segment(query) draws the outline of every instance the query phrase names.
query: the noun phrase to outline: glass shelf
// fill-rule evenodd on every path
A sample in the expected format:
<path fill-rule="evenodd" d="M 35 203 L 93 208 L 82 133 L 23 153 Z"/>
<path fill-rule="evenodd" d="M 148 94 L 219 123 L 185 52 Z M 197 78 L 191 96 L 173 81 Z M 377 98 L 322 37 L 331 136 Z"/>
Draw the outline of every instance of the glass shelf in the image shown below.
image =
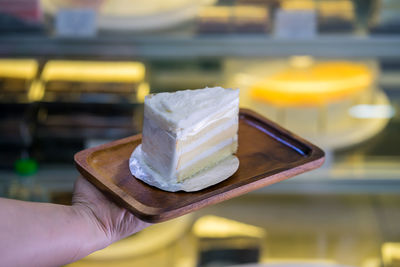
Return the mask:
<path fill-rule="evenodd" d="M 147 35 L 105 35 L 92 38 L 61 38 L 36 35 L 28 36 L 24 35 L 0 36 L 0 57 L 83 57 L 122 58 L 161 59 L 184 59 L 202 57 L 281 57 L 293 55 L 309 55 L 319 57 L 335 57 L 358 58 L 362 57 L 383 58 L 400 58 L 400 36 L 392 35 L 361 36 L 353 35 L 323 35 L 313 39 L 279 39 L 265 36 L 255 35 L 160 35 L 155 36 Z"/>

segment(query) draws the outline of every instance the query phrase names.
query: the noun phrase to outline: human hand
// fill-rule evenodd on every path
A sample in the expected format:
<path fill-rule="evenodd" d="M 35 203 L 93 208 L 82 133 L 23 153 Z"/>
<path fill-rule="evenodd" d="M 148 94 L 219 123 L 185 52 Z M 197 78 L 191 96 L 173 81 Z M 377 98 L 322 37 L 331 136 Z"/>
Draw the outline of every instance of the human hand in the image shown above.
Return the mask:
<path fill-rule="evenodd" d="M 149 224 L 141 220 L 125 209 L 117 205 L 111 201 L 89 182 L 81 176 L 75 181 L 72 203 L 74 208 L 77 213 L 85 218 L 89 224 L 91 224 L 99 231 L 95 231 L 99 234 L 99 248 L 104 248 L 112 243 L 137 232 L 152 224 Z"/>
<path fill-rule="evenodd" d="M 0 266 L 62 266 L 80 259 L 100 249 L 104 248 L 114 242 L 141 230 L 150 224 L 142 221 L 126 210 L 118 206 L 109 200 L 91 184 L 80 176 L 75 184 L 72 206 L 44 203 L 31 202 L 0 198 L 0 229 L 2 229 L 0 243 Z M 25 253 L 20 253 L 22 246 Z"/>

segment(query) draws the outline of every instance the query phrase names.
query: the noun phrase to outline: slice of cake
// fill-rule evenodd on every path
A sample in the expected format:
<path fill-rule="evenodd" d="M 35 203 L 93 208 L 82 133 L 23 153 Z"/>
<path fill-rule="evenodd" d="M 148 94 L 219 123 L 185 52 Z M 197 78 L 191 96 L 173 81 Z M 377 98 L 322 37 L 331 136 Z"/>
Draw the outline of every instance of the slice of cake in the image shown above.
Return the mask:
<path fill-rule="evenodd" d="M 141 149 L 141 155 L 143 162 L 167 184 L 173 184 L 180 183 L 199 174 L 203 171 L 214 167 L 219 164 L 237 151 L 238 143 L 237 133 L 238 129 L 239 95 L 239 90 L 216 87 L 194 90 L 188 90 L 171 93 L 162 93 L 145 96 L 144 119 Z M 239 164 L 235 156 L 237 162 L 235 172 Z M 141 175 L 134 172 L 135 176 Z"/>

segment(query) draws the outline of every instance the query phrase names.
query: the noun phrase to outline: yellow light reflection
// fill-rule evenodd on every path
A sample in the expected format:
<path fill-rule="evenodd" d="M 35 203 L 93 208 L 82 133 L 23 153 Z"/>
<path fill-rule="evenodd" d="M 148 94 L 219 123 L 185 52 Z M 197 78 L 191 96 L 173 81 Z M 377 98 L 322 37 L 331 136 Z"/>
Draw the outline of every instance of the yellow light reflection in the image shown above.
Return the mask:
<path fill-rule="evenodd" d="M 39 101 L 43 98 L 44 94 L 44 88 L 41 82 L 37 80 L 34 80 L 31 85 L 30 89 L 28 93 L 28 99 L 30 102 Z"/>
<path fill-rule="evenodd" d="M 398 265 L 400 262 L 400 243 L 384 243 L 382 246 L 382 257 L 384 265 L 389 267 L 392 266 L 398 266 Z"/>
<path fill-rule="evenodd" d="M 326 266 L 326 267 L 330 266 L 333 267 L 337 262 L 333 260 L 329 259 L 321 259 L 301 258 L 276 258 L 272 259 L 262 260 L 263 263 L 267 264 L 267 267 L 269 264 L 274 265 L 291 267 L 294 266 L 309 266 L 322 267 Z"/>
<path fill-rule="evenodd" d="M 138 86 L 137 93 L 137 100 L 139 103 L 143 103 L 145 98 L 150 92 L 150 88 L 148 83 L 143 82 Z"/>
<path fill-rule="evenodd" d="M 291 67 L 298 68 L 307 68 L 311 67 L 314 63 L 314 61 L 312 57 L 310 56 L 293 56 L 289 59 L 289 63 Z"/>
<path fill-rule="evenodd" d="M 225 238 L 239 236 L 243 236 L 260 238 L 264 237 L 266 233 L 264 229 L 232 220 L 220 217 L 214 216 L 208 215 L 210 216 L 205 216 L 197 220 L 193 227 L 193 231 L 196 236 L 206 238 Z"/>
<path fill-rule="evenodd" d="M 190 225 L 191 221 L 191 215 L 187 215 L 166 222 L 153 225 L 132 236 L 119 241 L 102 250 L 96 252 L 83 259 L 83 261 L 98 261 L 100 262 L 110 260 L 120 260 L 126 258 L 132 258 L 142 256 L 156 251 L 166 247 L 183 236 Z"/>

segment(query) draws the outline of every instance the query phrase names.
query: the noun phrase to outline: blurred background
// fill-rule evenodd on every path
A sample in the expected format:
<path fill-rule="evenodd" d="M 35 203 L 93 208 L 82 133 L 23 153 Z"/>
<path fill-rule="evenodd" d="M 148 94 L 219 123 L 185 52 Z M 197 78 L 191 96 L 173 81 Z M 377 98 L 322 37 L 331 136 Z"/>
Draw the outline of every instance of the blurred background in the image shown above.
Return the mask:
<path fill-rule="evenodd" d="M 141 132 L 144 97 L 150 93 L 217 86 L 241 88 L 241 106 L 251 108 L 323 148 L 326 153 L 326 161 L 322 168 L 165 223 L 155 225 L 69 266 L 244 266 L 333 266 L 394 267 L 400 265 L 400 1 L 390 0 L 139 0 L 0 0 L 0 196 L 35 201 L 46 201 L 65 204 L 70 203 L 72 187 L 78 173 L 74 168 L 73 155 L 80 150 Z"/>

